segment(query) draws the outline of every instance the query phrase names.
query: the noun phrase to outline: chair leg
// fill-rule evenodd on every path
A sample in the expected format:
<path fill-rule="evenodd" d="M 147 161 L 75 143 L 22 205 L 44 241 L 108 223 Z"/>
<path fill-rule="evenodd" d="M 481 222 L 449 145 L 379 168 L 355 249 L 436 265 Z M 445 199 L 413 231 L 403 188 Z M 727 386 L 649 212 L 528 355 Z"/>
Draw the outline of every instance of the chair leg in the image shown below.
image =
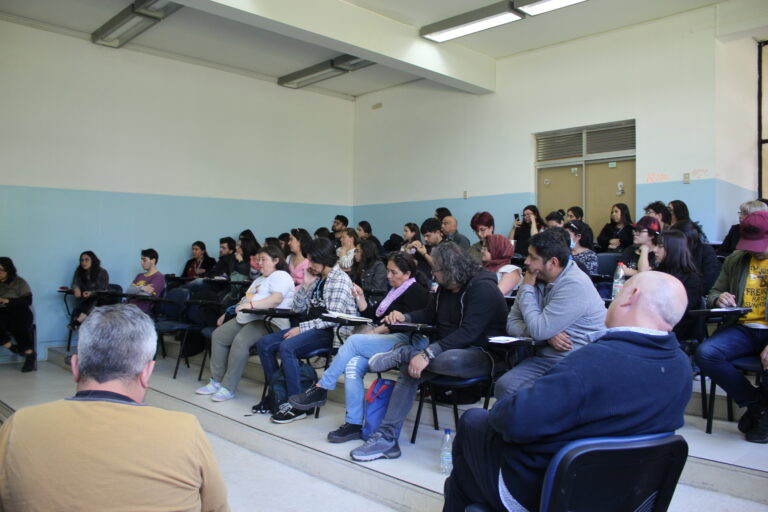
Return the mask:
<path fill-rule="evenodd" d="M 72 330 L 69 330 L 68 334 L 67 345 L 66 349 L 67 353 L 69 353 L 71 348 L 71 342 L 73 334 Z"/>
<path fill-rule="evenodd" d="M 489 406 L 491 396 L 492 396 L 494 385 L 494 381 L 490 381 L 488 386 L 486 395 L 483 404 L 483 408 L 487 410 Z"/>
<path fill-rule="evenodd" d="M 435 398 L 435 393 L 434 388 L 430 386 L 430 395 L 432 404 L 433 420 L 433 425 L 435 430 L 440 430 L 438 416 L 436 399 Z"/>
<path fill-rule="evenodd" d="M 416 439 L 417 433 L 419 427 L 425 396 L 425 391 L 423 385 L 420 390 L 420 397 L 415 420 L 414 427 L 411 438 L 410 442 L 414 445 Z"/>
<path fill-rule="evenodd" d="M 714 413 L 715 397 L 715 384 L 712 379 L 710 388 L 709 401 L 707 412 L 706 434 L 712 434 L 712 426 Z"/>
<path fill-rule="evenodd" d="M 186 338 L 187 340 L 188 331 L 185 330 L 182 339 L 182 346 L 183 348 L 186 344 Z M 184 351 L 181 352 L 185 354 L 184 355 L 185 363 L 187 368 L 190 368 L 190 366 L 188 354 L 184 353 Z"/>
<path fill-rule="evenodd" d="M 210 340 L 206 340 L 206 346 L 204 352 L 204 356 L 203 360 L 201 364 L 199 375 L 198 377 L 198 381 L 201 381 L 205 366 L 206 360 L 207 357 L 211 349 L 210 344 Z"/>
<path fill-rule="evenodd" d="M 451 393 L 452 398 L 453 412 L 455 423 L 454 433 L 455 433 L 458 427 L 459 420 L 458 407 L 457 398 L 455 390 Z"/>
<path fill-rule="evenodd" d="M 730 395 L 726 395 L 727 403 L 727 413 L 728 421 L 734 421 L 733 404 Z"/>
<path fill-rule="evenodd" d="M 163 334 L 158 333 L 157 336 L 158 341 L 160 345 L 162 356 L 164 358 L 166 358 L 166 349 L 164 341 L 164 337 Z"/>
<path fill-rule="evenodd" d="M 178 355 L 173 376 L 173 379 L 176 379 L 179 367 L 182 357 L 182 355 L 184 352 L 186 340 L 186 336 L 183 336 Z"/>
<path fill-rule="evenodd" d="M 700 375 L 700 392 L 701 398 L 702 418 L 706 419 L 708 417 L 707 402 L 706 380 L 704 375 Z"/>

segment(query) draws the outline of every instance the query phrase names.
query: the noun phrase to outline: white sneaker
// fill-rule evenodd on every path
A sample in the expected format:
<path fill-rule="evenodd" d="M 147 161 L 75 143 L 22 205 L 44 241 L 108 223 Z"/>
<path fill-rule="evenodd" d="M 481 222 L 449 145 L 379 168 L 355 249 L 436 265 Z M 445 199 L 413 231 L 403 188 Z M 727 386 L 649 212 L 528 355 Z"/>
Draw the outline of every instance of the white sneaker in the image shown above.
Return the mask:
<path fill-rule="evenodd" d="M 211 378 L 209 382 L 206 386 L 201 387 L 196 390 L 196 394 L 205 395 L 211 395 L 217 392 L 221 387 L 220 383 Z"/>

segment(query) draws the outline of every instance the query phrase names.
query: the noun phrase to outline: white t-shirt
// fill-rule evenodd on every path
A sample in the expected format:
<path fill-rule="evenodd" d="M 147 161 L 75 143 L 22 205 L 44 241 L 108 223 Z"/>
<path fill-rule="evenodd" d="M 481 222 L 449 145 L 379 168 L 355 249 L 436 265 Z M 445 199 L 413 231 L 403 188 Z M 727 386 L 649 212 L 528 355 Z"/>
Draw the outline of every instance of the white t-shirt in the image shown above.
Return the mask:
<path fill-rule="evenodd" d="M 287 271 L 277 270 L 262 280 L 250 302 L 253 303 L 268 297 L 273 293 L 277 292 L 281 293 L 283 298 L 281 302 L 276 308 L 290 308 L 293 301 L 295 286 L 292 277 Z M 262 319 L 262 316 L 248 313 L 237 312 L 237 322 L 241 324 L 245 324 L 255 320 Z M 253 293 L 251 285 L 249 292 Z"/>
<path fill-rule="evenodd" d="M 500 282 L 504 274 L 520 270 L 520 268 L 511 264 L 502 266 L 496 273 L 497 275 L 497 282 Z M 511 297 L 513 292 L 519 287 L 520 283 L 519 281 L 517 284 L 505 297 Z"/>

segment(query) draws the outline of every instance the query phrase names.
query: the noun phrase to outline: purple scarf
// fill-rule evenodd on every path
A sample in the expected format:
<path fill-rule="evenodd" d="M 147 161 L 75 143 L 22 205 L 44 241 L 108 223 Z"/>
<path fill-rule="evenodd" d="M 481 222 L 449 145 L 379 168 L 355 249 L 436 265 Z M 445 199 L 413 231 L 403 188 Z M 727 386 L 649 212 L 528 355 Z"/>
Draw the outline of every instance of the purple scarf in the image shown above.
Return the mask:
<path fill-rule="evenodd" d="M 384 315 L 390 305 L 398 298 L 415 282 L 415 278 L 412 277 L 405 281 L 402 285 L 397 288 L 391 289 L 379 305 L 376 310 L 376 316 L 380 317 Z"/>

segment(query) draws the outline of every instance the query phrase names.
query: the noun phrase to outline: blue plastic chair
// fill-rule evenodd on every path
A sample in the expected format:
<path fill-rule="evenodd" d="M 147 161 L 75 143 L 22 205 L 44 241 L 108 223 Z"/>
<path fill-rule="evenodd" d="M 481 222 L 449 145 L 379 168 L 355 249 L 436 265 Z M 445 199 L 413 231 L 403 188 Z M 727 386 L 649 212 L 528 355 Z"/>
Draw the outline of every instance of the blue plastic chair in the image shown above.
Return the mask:
<path fill-rule="evenodd" d="M 189 331 L 196 330 L 200 330 L 202 326 L 194 324 L 186 319 L 185 313 L 187 306 L 186 302 L 190 299 L 190 293 L 188 289 L 180 287 L 167 291 L 164 295 L 165 302 L 160 302 L 155 305 L 154 314 L 156 318 L 155 323 L 155 328 L 158 336 L 158 340 L 164 358 L 166 353 L 163 336 L 165 334 L 182 332 L 182 339 L 173 375 L 174 380 L 177 376 L 181 359 L 183 356 L 189 369 L 189 361 L 185 351 L 186 341 Z"/>
<path fill-rule="evenodd" d="M 759 387 L 761 382 L 760 377 L 761 377 L 762 367 L 759 356 L 748 356 L 732 360 L 731 363 L 735 368 L 746 374 L 755 374 L 755 385 Z M 715 397 L 715 388 L 716 384 L 714 380 L 711 380 L 710 389 L 708 399 L 708 405 L 706 410 L 707 414 L 706 433 L 711 435 L 713 426 Z M 729 421 L 734 421 L 733 406 L 731 397 L 727 395 L 727 416 Z M 704 380 L 703 374 L 701 378 L 702 384 Z"/>
<path fill-rule="evenodd" d="M 590 438 L 571 442 L 562 448 L 549 463 L 542 488 L 540 512 L 583 512 L 600 510 L 630 512 L 663 512 L 667 510 L 688 455 L 688 445 L 681 436 L 670 433 L 619 437 Z"/>

